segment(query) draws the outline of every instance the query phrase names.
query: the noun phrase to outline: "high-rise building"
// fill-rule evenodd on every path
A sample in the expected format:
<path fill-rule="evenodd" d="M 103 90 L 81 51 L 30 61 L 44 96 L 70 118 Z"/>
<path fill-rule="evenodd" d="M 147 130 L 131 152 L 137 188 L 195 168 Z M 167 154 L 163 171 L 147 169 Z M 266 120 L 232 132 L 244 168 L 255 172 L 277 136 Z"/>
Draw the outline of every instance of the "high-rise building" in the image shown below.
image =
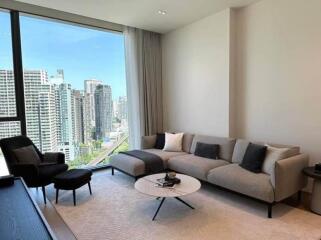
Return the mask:
<path fill-rule="evenodd" d="M 84 137 L 84 96 L 83 91 L 77 90 L 72 90 L 73 111 L 73 130 L 74 142 L 78 145 L 85 142 Z"/>
<path fill-rule="evenodd" d="M 92 107 L 90 103 L 91 101 L 91 94 L 87 93 L 84 93 L 83 107 L 84 117 L 83 115 L 84 131 L 84 143 L 87 144 L 91 142 L 93 138 L 94 127 L 93 127 L 90 115 L 91 110 L 92 112 Z"/>
<path fill-rule="evenodd" d="M 96 87 L 95 96 L 95 107 L 96 129 L 96 139 L 103 139 L 107 137 L 109 137 L 109 133 L 111 132 L 112 128 L 112 94 L 111 87 L 108 85 L 99 85 Z"/>
<path fill-rule="evenodd" d="M 40 150 L 43 152 L 57 151 L 57 135 L 55 94 L 53 86 L 49 83 L 48 79 L 47 72 L 43 70 L 24 70 L 24 84 L 25 100 L 26 118 L 27 134 Z"/>
<path fill-rule="evenodd" d="M 24 70 L 24 88 L 25 98 L 26 120 L 27 134 L 40 150 L 44 152 L 57 151 L 57 136 L 55 116 L 56 114 L 54 88 L 49 84 L 48 79 L 47 72 L 43 70 Z M 12 70 L 0 70 L 0 108 L 2 112 L 0 114 L 10 116 L 16 116 L 14 81 L 14 74 Z M 9 123 L 4 123 L 0 125 L 0 138 L 20 134 L 20 122 L 11 122 Z"/>
<path fill-rule="evenodd" d="M 120 96 L 118 99 L 118 113 L 117 117 L 121 120 L 127 120 L 128 116 L 127 101 L 127 97 L 125 96 Z"/>
<path fill-rule="evenodd" d="M 14 76 L 14 72 L 10 70 L 0 70 L 0 117 L 11 117 L 16 116 L 17 112 L 16 112 L 15 89 Z M 0 125 L 0 139 L 21 134 L 20 127 L 20 122 L 1 122 Z"/>
<path fill-rule="evenodd" d="M 12 117 L 16 116 L 16 108 L 15 93 L 14 72 L 10 70 L 0 70 L 0 117 Z"/>
<path fill-rule="evenodd" d="M 58 150 L 64 152 L 66 160 L 73 160 L 75 156 L 75 152 L 74 133 L 73 128 L 74 124 L 73 121 L 74 119 L 73 114 L 73 110 L 72 92 L 71 85 L 66 83 L 65 84 L 63 80 L 62 83 L 58 85 L 53 85 L 55 89 L 55 93 L 56 115 L 56 119 L 58 132 L 57 136 L 58 142 Z M 63 77 L 63 71 L 57 74 Z"/>
<path fill-rule="evenodd" d="M 94 127 L 96 122 L 95 119 L 95 96 L 94 96 L 96 88 L 98 85 L 102 84 L 102 81 L 93 79 L 89 80 L 85 80 L 84 83 L 84 90 L 86 94 L 89 94 L 88 99 L 87 98 L 89 109 L 90 111 L 86 113 L 90 118 L 91 126 Z"/>

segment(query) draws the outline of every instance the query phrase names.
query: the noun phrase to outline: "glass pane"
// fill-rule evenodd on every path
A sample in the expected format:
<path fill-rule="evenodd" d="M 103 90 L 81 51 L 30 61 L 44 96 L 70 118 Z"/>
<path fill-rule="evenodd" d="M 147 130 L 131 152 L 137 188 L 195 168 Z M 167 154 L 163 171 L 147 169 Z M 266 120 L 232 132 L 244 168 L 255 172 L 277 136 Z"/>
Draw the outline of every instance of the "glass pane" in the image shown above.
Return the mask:
<path fill-rule="evenodd" d="M 122 34 L 110 32 L 43 19 L 28 16 L 20 16 L 23 61 L 24 67 L 24 81 L 26 116 L 27 134 L 43 152 L 52 151 L 60 151 L 64 153 L 70 167 L 95 166 L 102 162 L 128 138 L 127 107 L 124 49 L 124 40 Z"/>
<path fill-rule="evenodd" d="M 0 11 L 0 117 L 16 117 L 16 109 L 15 88 L 13 68 L 13 62 L 12 43 L 10 19 L 10 14 L 7 12 Z"/>
<path fill-rule="evenodd" d="M 20 126 L 20 122 L 16 121 L 11 121 L 13 122 L 0 122 L 0 139 L 6 138 L 9 137 L 16 136 L 21 134 Z M 1 149 L 0 150 L 0 176 L 7 175 L 9 174 L 8 171 L 6 163 L 3 155 Z"/>

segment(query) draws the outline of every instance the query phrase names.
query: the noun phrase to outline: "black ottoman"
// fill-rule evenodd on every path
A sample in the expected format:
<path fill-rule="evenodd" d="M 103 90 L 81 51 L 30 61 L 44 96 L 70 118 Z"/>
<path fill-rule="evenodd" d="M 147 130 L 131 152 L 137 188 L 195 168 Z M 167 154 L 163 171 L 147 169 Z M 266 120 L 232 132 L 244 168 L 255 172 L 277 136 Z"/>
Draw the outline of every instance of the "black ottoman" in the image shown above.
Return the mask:
<path fill-rule="evenodd" d="M 58 198 L 59 190 L 73 190 L 73 195 L 74 207 L 76 204 L 76 189 L 88 183 L 90 194 L 92 194 L 90 182 L 92 174 L 93 173 L 89 170 L 85 169 L 72 169 L 55 176 L 55 177 L 53 181 L 54 182 L 54 186 L 56 189 L 56 203 L 58 203 Z"/>

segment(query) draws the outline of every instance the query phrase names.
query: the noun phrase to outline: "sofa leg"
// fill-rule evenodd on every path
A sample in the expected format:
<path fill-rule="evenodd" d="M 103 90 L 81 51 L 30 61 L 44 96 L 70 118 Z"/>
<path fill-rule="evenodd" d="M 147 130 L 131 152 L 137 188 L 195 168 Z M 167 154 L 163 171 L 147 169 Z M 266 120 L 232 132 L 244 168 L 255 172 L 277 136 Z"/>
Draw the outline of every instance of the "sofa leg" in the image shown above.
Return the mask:
<path fill-rule="evenodd" d="M 114 169 L 115 168 L 111 167 L 112 175 L 114 175 Z"/>
<path fill-rule="evenodd" d="M 272 208 L 273 204 L 269 203 L 268 206 L 268 218 L 272 218 Z"/>

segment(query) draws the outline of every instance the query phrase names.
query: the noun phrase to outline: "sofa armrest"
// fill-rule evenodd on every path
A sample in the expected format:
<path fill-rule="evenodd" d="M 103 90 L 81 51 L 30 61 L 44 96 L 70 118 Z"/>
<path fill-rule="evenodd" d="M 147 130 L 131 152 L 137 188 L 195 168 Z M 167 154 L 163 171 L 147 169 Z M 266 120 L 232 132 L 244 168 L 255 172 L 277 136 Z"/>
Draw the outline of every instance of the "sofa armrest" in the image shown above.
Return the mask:
<path fill-rule="evenodd" d="M 143 149 L 147 149 L 154 148 L 154 147 L 156 143 L 156 135 L 153 135 L 149 136 L 142 136 L 141 141 L 141 148 Z"/>
<path fill-rule="evenodd" d="M 274 188 L 275 196 L 275 201 L 280 201 L 296 193 L 302 189 L 307 186 L 307 178 L 302 172 L 303 168 L 308 166 L 309 159 L 308 155 L 304 154 L 300 154 L 289 158 L 278 160 L 275 164 L 275 170 L 271 177 L 271 182 Z"/>
<path fill-rule="evenodd" d="M 45 163 L 51 163 L 64 164 L 65 162 L 65 157 L 64 153 L 58 152 L 48 152 L 44 154 L 43 161 Z"/>

